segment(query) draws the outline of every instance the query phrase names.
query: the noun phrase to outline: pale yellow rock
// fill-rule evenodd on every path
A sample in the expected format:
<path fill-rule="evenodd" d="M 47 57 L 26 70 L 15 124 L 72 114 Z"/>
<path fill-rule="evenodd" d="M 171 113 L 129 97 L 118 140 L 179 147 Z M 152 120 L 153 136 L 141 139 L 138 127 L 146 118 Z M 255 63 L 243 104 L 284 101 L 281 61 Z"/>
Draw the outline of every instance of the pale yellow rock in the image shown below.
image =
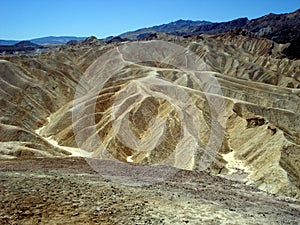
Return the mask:
<path fill-rule="evenodd" d="M 159 38 L 179 44 L 196 53 L 205 63 L 205 70 L 197 71 L 199 75 L 215 77 L 222 88 L 222 95 L 204 93 L 193 74 L 188 74 L 167 64 L 147 63 L 133 63 L 124 68 L 107 81 L 100 93 L 86 97 L 78 107 L 90 107 L 92 101 L 96 99 L 96 109 L 93 115 L 95 119 L 95 132 L 90 136 L 82 137 L 84 145 L 91 147 L 95 146 L 94 139 L 100 139 L 110 156 L 126 163 L 143 164 L 161 164 L 172 165 L 182 169 L 195 170 L 200 168 L 203 156 L 213 157 L 214 161 L 207 170 L 212 174 L 245 182 L 266 191 L 300 199 L 300 61 L 282 58 L 281 51 L 284 46 L 262 39 L 225 34 L 217 36 L 203 36 L 199 39 L 160 35 Z M 116 44 L 83 45 L 72 47 L 63 47 L 59 50 L 32 56 L 2 56 L 0 62 L 0 91 L 1 95 L 0 134 L 0 158 L 29 157 L 79 156 L 103 158 L 107 156 L 102 148 L 95 147 L 94 152 L 86 152 L 79 149 L 74 137 L 73 126 L 86 121 L 87 115 L 82 116 L 78 121 L 72 122 L 73 99 L 77 85 L 87 68 L 100 56 L 114 48 Z M 172 91 L 176 86 L 186 92 L 191 100 L 191 115 L 198 119 L 184 121 L 182 116 L 178 111 L 181 106 L 177 106 L 172 99 L 154 95 L 154 79 L 163 84 L 168 82 L 176 85 L 167 87 Z M 225 132 L 223 143 L 216 156 L 205 149 L 209 139 L 211 130 L 217 134 Z M 226 110 L 224 116 L 227 121 L 226 126 L 212 122 L 212 111 L 217 112 L 219 108 L 209 106 L 207 98 L 216 106 L 220 99 L 224 99 Z M 216 88 L 212 83 L 203 81 L 203 85 L 208 91 Z M 127 139 L 129 132 L 135 138 Z M 111 116 L 115 111 L 118 116 Z M 218 118 L 219 123 L 224 119 Z"/>

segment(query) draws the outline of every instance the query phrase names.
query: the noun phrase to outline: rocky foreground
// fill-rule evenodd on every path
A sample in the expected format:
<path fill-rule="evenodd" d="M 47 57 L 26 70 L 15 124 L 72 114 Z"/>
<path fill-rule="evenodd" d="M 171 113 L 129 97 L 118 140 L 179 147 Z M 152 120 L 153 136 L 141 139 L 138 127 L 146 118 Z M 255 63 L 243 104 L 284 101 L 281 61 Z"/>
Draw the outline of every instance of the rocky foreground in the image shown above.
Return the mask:
<path fill-rule="evenodd" d="M 108 224 L 208 224 L 298 224 L 300 213 L 300 205 L 299 201 L 274 196 L 250 186 L 237 182 L 218 177 L 211 176 L 203 172 L 180 171 L 173 177 L 164 182 L 148 186 L 134 187 L 114 183 L 100 176 L 91 169 L 83 158 L 45 158 L 41 159 L 5 160 L 0 160 L 0 224 L 26 224 L 30 225 L 39 224 Z"/>

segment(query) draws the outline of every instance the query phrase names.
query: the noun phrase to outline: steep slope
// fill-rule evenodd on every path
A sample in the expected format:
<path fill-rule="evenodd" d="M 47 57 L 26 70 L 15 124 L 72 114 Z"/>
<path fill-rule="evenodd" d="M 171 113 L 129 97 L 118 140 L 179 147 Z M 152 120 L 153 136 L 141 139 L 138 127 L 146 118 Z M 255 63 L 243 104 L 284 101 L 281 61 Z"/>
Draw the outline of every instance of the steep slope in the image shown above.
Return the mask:
<path fill-rule="evenodd" d="M 295 58 L 300 59 L 300 23 L 299 25 L 300 17 L 300 8 L 294 12 L 285 14 L 270 14 L 257 19 L 252 20 L 247 23 L 243 28 L 255 34 L 259 37 L 264 37 L 274 41 L 278 43 L 290 43 L 290 46 L 284 51 L 286 55 L 290 58 Z"/>
<path fill-rule="evenodd" d="M 1 157 L 29 157 L 68 155 L 78 155 L 101 159 L 114 159 L 126 165 L 170 165 L 181 169 L 198 170 L 206 157 L 215 159 L 206 170 L 210 173 L 254 185 L 269 192 L 296 198 L 300 198 L 300 173 L 299 168 L 300 150 L 299 110 L 300 94 L 300 60 L 290 60 L 281 56 L 284 46 L 265 39 L 246 36 L 232 32 L 217 36 L 204 36 L 200 38 L 186 38 L 169 35 L 155 35 L 153 39 L 167 40 L 180 45 L 187 51 L 195 53 L 200 58 L 191 74 L 179 68 L 172 66 L 176 53 L 164 56 L 162 62 L 136 62 L 131 54 L 121 54 L 120 50 L 126 52 L 130 42 L 124 45 L 120 43 L 104 44 L 93 39 L 70 46 L 64 46 L 59 50 L 32 56 L 23 56 L 3 57 L 0 64 L 1 78 Z M 84 76 L 90 77 L 89 81 L 94 89 L 79 87 L 84 93 L 75 106 L 73 101 L 79 83 Z M 113 70 L 113 76 L 101 83 L 94 76 L 105 73 L 111 73 L 109 69 L 120 61 L 125 64 L 118 70 Z M 216 146 L 221 141 L 217 154 L 206 148 L 210 140 L 210 131 L 220 137 L 213 142 Z M 78 108 L 87 109 L 86 113 L 72 118 L 72 113 Z M 211 93 L 216 87 L 211 79 L 216 79 L 220 85 L 222 92 Z M 214 117 L 218 111 L 222 111 L 222 117 L 226 118 L 226 124 L 222 123 L 223 119 Z M 79 142 L 74 133 L 74 127 L 83 135 Z M 143 55 L 152 54 L 151 48 L 144 48 Z M 183 103 L 186 95 L 191 108 Z M 102 91 L 97 92 L 97 87 L 103 85 Z M 104 146 L 96 145 L 99 138 Z M 96 110 L 90 110 L 94 101 Z M 198 78 L 203 79 L 199 86 Z M 187 113 L 181 115 L 180 110 Z M 164 123 L 164 127 L 160 125 L 160 121 Z M 145 41 L 146 45 L 153 42 Z M 224 109 L 220 108 L 219 101 Z"/>

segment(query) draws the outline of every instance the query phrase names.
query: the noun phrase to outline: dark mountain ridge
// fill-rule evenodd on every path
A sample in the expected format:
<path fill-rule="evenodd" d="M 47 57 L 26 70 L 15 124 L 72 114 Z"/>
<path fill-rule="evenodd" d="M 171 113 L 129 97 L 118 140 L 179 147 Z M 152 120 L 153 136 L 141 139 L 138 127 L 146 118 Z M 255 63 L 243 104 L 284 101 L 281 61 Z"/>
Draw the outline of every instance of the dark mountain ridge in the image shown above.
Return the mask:
<path fill-rule="evenodd" d="M 33 43 L 29 41 L 22 41 L 12 45 L 0 45 L 0 54 L 9 54 L 26 53 L 32 53 L 39 50 L 46 49 L 46 47 Z"/>
<path fill-rule="evenodd" d="M 152 27 L 139 29 L 135 31 L 131 31 L 120 35 L 121 37 L 131 39 L 136 39 L 138 35 L 145 33 L 154 33 L 159 32 L 171 34 L 188 35 L 213 34 L 217 34 L 226 32 L 233 29 L 240 28 L 250 31 L 257 34 L 257 36 L 264 37 L 272 36 L 273 32 L 280 30 L 283 28 L 287 29 L 289 27 L 299 26 L 300 16 L 300 9 L 299 9 L 291 13 L 281 14 L 275 14 L 271 13 L 262 17 L 250 20 L 247 18 L 240 18 L 225 22 L 214 22 L 202 21 L 180 20 L 166 24 L 161 25 Z"/>
<path fill-rule="evenodd" d="M 291 13 L 277 14 L 271 13 L 256 19 L 249 20 L 246 18 L 239 18 L 231 21 L 216 23 L 204 21 L 198 21 L 180 20 L 159 26 L 155 26 L 121 34 L 120 37 L 126 39 L 136 40 L 145 38 L 154 33 L 165 33 L 180 36 L 198 36 L 204 34 L 208 34 L 215 35 L 227 32 L 231 30 L 240 29 L 245 30 L 245 32 L 251 32 L 253 36 L 266 38 L 282 44 L 291 43 L 284 51 L 287 56 L 292 59 L 300 59 L 300 9 L 299 9 Z"/>

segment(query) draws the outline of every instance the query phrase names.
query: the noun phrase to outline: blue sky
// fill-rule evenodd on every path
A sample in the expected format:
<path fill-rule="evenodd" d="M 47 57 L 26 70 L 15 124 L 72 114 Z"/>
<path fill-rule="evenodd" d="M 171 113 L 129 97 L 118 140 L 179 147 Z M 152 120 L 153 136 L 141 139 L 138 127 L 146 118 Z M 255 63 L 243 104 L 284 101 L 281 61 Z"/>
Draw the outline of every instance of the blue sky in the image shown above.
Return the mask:
<path fill-rule="evenodd" d="M 0 0 L 1 15 L 0 32 L 0 39 L 18 39 L 16 40 L 28 39 L 46 36 L 61 36 L 65 35 L 80 36 L 89 36 L 94 35 L 101 38 L 122 33 L 140 28 L 166 23 L 180 19 L 216 21 L 226 21 L 241 17 L 255 18 L 270 13 L 282 13 L 294 11 L 300 7 L 300 0 L 210 0 L 206 1 L 198 0 L 155 0 L 141 1 L 97 0 Z"/>

